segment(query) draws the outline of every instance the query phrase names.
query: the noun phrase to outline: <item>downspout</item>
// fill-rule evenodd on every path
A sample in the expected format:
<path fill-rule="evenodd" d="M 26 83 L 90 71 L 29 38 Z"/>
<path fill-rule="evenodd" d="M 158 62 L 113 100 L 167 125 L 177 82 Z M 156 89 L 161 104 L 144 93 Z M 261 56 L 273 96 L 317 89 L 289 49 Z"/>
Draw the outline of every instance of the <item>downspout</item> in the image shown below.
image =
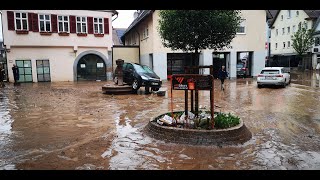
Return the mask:
<path fill-rule="evenodd" d="M 138 35 L 139 49 L 139 64 L 141 64 L 141 60 L 140 47 L 140 34 L 136 29 L 135 31 Z"/>
<path fill-rule="evenodd" d="M 3 14 L 1 10 L 0 12 L 1 16 L 1 20 L 2 24 L 1 23 L 2 36 L 2 40 L 4 48 L 5 59 L 7 68 L 6 71 L 7 82 L 9 82 L 9 76 L 8 72 L 9 70 L 8 63 L 7 50 L 5 45 L 4 44 L 5 40 L 4 42 L 4 38 L 3 23 Z M 3 67 L 4 69 L 4 64 Z"/>

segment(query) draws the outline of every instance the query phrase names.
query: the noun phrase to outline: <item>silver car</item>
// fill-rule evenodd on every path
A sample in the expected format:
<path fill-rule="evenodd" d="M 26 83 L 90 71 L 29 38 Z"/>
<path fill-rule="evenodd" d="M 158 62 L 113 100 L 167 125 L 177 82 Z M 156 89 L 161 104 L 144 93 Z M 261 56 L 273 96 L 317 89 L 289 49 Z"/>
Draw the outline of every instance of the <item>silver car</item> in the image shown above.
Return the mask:
<path fill-rule="evenodd" d="M 257 78 L 257 82 L 258 88 L 260 88 L 265 85 L 279 85 L 283 87 L 286 87 L 286 85 L 290 84 L 291 80 L 290 76 L 290 72 L 288 68 L 282 67 L 265 67 L 258 76 Z"/>

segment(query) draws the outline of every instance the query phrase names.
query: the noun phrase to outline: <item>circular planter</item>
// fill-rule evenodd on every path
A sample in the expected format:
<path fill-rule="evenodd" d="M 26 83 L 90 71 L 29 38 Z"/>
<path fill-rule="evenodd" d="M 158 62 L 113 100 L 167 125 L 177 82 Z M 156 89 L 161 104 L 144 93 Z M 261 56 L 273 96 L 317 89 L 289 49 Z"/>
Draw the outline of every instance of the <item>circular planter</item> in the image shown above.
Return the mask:
<path fill-rule="evenodd" d="M 241 144 L 251 139 L 252 135 L 240 118 L 240 123 L 236 126 L 230 128 L 224 129 L 204 130 L 192 129 L 180 128 L 167 126 L 163 126 L 156 123 L 156 119 L 157 119 L 165 114 L 162 114 L 157 117 L 150 120 L 148 124 L 145 128 L 146 133 L 152 137 L 167 142 L 179 143 L 195 145 L 228 145 Z"/>

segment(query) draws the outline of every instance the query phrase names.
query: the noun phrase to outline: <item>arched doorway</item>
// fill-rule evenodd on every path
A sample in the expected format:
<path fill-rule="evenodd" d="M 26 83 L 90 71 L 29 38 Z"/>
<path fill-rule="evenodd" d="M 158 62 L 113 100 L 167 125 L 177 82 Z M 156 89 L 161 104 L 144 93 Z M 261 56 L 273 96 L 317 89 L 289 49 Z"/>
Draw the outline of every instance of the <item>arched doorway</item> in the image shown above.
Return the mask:
<path fill-rule="evenodd" d="M 103 59 L 99 56 L 95 54 L 86 54 L 80 58 L 77 64 L 77 81 L 86 80 L 105 80 L 107 79 L 106 74 L 106 65 Z"/>

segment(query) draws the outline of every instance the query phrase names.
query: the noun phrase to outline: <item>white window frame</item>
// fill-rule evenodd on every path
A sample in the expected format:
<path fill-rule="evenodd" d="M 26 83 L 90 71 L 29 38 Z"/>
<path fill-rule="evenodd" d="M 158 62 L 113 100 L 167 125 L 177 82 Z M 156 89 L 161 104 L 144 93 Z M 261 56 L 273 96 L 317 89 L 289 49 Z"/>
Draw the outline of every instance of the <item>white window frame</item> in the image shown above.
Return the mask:
<path fill-rule="evenodd" d="M 278 47 L 278 43 L 275 43 L 275 49 L 279 48 Z"/>
<path fill-rule="evenodd" d="M 239 25 L 239 27 L 244 27 L 244 31 L 242 32 L 238 32 L 238 28 L 236 34 L 246 34 L 246 26 L 245 22 L 246 24 L 246 19 L 241 19 L 241 21 Z"/>
<path fill-rule="evenodd" d="M 276 30 L 276 36 L 278 36 L 279 35 L 278 30 L 277 28 Z"/>
<path fill-rule="evenodd" d="M 76 16 L 76 32 L 78 34 L 82 34 L 80 33 L 87 34 L 88 33 L 88 29 L 87 18 L 86 16 L 80 16 Z M 83 28 L 83 24 L 85 23 L 86 27 L 86 31 L 84 33 Z M 80 26 L 81 32 L 78 32 L 78 23 L 80 23 Z M 85 20 L 83 23 L 82 18 L 85 18 Z M 80 21 L 77 20 L 78 18 L 79 17 L 80 19 Z"/>
<path fill-rule="evenodd" d="M 290 26 L 288 27 L 287 28 L 288 33 L 286 34 L 290 34 Z"/>
<path fill-rule="evenodd" d="M 282 28 L 282 35 L 286 34 L 285 33 L 285 28 Z"/>
<path fill-rule="evenodd" d="M 93 20 L 93 33 L 96 34 L 104 34 L 104 18 L 98 17 L 94 17 Z M 99 32 L 99 28 L 99 24 L 103 25 L 102 26 L 102 32 Z M 95 25 L 97 25 L 98 27 L 98 33 L 95 32 Z M 102 19 L 102 22 L 100 23 L 99 20 L 100 19 Z M 95 19 L 97 19 L 97 22 L 94 22 Z"/>
<path fill-rule="evenodd" d="M 290 48 L 291 46 L 291 42 L 289 41 L 287 42 L 288 46 L 287 48 Z"/>
<path fill-rule="evenodd" d="M 53 32 L 52 31 L 51 16 L 52 15 L 48 14 L 38 14 L 38 20 L 39 32 Z M 46 21 L 49 21 L 50 25 L 50 31 L 47 30 L 46 27 Z M 44 31 L 41 31 L 41 29 L 40 22 L 43 21 L 44 23 Z M 40 19 L 40 15 L 43 15 L 44 19 L 42 20 Z M 49 20 L 46 20 L 45 17 L 47 15 L 49 16 Z"/>
<path fill-rule="evenodd" d="M 64 32 L 69 33 L 70 31 L 70 27 L 69 16 L 67 15 L 59 15 L 57 17 L 57 23 L 58 33 Z M 65 28 L 64 23 L 67 22 L 68 24 L 68 31 L 65 31 Z M 60 21 L 62 24 L 62 29 L 64 30 L 60 31 L 59 29 L 59 25 Z M 68 18 L 66 22 L 64 19 L 64 17 L 66 16 Z M 59 20 L 59 16 L 62 16 L 62 20 Z"/>
<path fill-rule="evenodd" d="M 283 49 L 285 49 L 286 45 L 285 44 L 287 43 L 283 42 Z"/>
<path fill-rule="evenodd" d="M 304 28 L 307 29 L 308 29 L 308 23 L 306 22 L 304 22 Z"/>
<path fill-rule="evenodd" d="M 283 21 L 283 15 L 281 15 L 281 21 Z"/>
<path fill-rule="evenodd" d="M 297 32 L 296 31 L 296 27 L 297 26 L 293 25 L 292 30 L 293 33 Z"/>
<path fill-rule="evenodd" d="M 14 14 L 14 20 L 15 30 L 22 31 L 27 31 L 29 30 L 28 17 L 28 13 L 26 12 L 19 12 L 15 11 Z M 21 29 L 17 29 L 16 20 L 17 20 L 16 13 L 19 13 L 20 14 L 20 18 L 17 19 L 20 19 L 20 25 Z M 26 20 L 27 28 L 28 29 L 23 29 L 23 20 Z M 26 14 L 26 18 L 22 18 L 22 13 Z"/>

